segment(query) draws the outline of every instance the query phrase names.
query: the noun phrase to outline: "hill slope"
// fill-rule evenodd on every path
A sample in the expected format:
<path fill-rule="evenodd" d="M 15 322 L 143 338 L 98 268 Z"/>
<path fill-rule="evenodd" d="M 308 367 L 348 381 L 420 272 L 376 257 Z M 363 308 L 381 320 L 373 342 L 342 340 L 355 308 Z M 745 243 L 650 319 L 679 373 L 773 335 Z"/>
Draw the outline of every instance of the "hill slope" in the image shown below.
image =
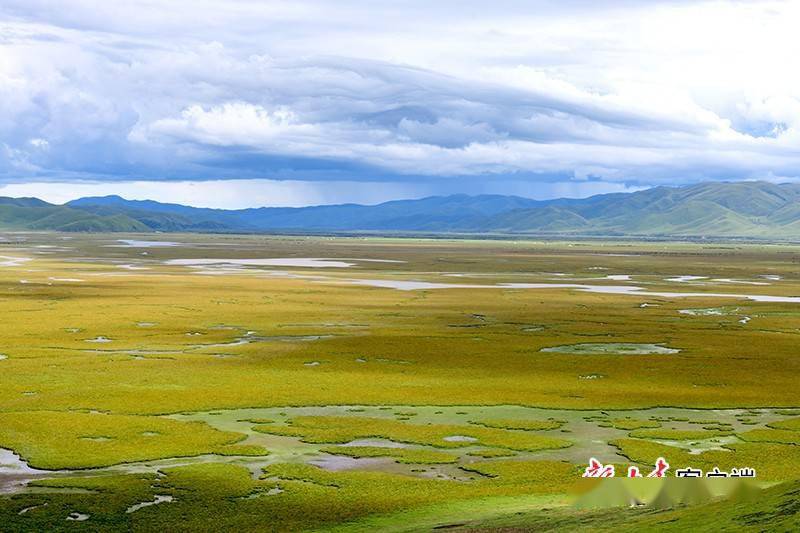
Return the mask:
<path fill-rule="evenodd" d="M 556 200 L 551 205 L 561 208 L 559 223 L 552 233 L 594 235 L 675 236 L 784 237 L 800 237 L 797 223 L 800 219 L 800 185 L 789 184 L 781 185 L 758 182 L 737 183 L 708 183 L 682 188 L 660 187 L 628 194 L 601 195 L 581 200 Z M 546 207 L 534 207 L 500 214 L 484 222 L 482 230 L 501 230 L 517 233 L 551 233 L 537 224 L 552 217 Z"/>
<path fill-rule="evenodd" d="M 141 222 L 122 213 L 111 213 L 105 216 L 63 206 L 57 206 L 35 199 L 18 199 L 0 198 L 0 228 L 14 230 L 44 230 L 67 231 L 107 231 L 130 232 L 150 231 L 149 227 Z"/>
<path fill-rule="evenodd" d="M 563 199 L 539 201 L 512 196 L 488 195 L 474 196 L 460 195 L 388 202 L 372 206 L 350 204 L 296 208 L 261 208 L 234 210 L 200 208 L 149 201 L 131 201 L 115 196 L 79 199 L 60 207 L 32 198 L 0 198 L 0 228 L 10 229 L 84 231 L 160 231 L 267 232 L 271 231 L 356 232 L 496 233 L 565 236 L 727 237 L 800 239 L 800 185 L 756 182 L 733 183 L 707 183 L 686 187 L 658 187 L 638 192 L 600 195 L 584 199 Z"/>

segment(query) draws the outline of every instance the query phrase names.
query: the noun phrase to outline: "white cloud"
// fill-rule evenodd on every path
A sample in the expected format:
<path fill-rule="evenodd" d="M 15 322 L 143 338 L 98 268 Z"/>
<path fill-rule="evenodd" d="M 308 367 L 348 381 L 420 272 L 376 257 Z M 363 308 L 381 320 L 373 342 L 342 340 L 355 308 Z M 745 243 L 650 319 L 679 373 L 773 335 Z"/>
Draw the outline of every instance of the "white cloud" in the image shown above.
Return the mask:
<path fill-rule="evenodd" d="M 284 143 L 293 139 L 319 135 L 315 125 L 297 123 L 294 113 L 281 106 L 272 112 L 259 105 L 254 105 L 243 102 L 229 102 L 219 106 L 214 106 L 207 110 L 197 104 L 184 109 L 179 118 L 168 118 L 160 119 L 147 126 L 147 133 L 134 132 L 132 136 L 146 143 L 151 135 L 165 135 L 180 139 L 191 139 L 198 142 L 222 146 L 247 145 L 268 147 L 275 142 Z"/>

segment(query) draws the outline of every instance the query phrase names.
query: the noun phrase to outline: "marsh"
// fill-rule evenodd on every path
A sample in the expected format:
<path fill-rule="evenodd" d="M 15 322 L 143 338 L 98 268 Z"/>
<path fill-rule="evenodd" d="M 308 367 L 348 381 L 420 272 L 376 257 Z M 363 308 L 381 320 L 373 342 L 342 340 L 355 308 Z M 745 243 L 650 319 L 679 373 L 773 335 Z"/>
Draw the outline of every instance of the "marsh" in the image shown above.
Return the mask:
<path fill-rule="evenodd" d="M 566 502 L 569 482 L 589 455 L 623 465 L 645 465 L 660 454 L 703 465 L 753 465 L 764 482 L 782 481 L 797 475 L 800 395 L 792 377 L 800 322 L 800 279 L 794 261 L 800 251 L 749 245 L 723 257 L 704 245 L 628 245 L 617 255 L 614 243 L 587 244 L 486 241 L 215 236 L 173 237 L 178 246 L 123 247 L 107 246 L 121 237 L 70 235 L 70 249 L 47 248 L 48 255 L 33 255 L 35 249 L 61 242 L 59 234 L 30 234 L 0 270 L 0 308 L 7 325 L 0 356 L 0 446 L 36 474 L 0 473 L 15 495 L 0 501 L 0 518 L 33 520 L 45 528 L 78 513 L 85 523 L 170 518 L 210 504 L 214 486 L 230 508 L 219 519 L 241 516 L 242 508 L 277 517 L 284 506 L 307 510 L 310 491 L 341 487 L 329 498 L 354 523 L 436 502 L 474 501 L 477 510 L 485 498 L 529 498 L 532 485 L 548 498 Z M 704 273 L 689 292 L 675 290 L 675 280 L 688 271 Z M 331 524 L 332 517 L 305 513 L 305 530 Z M 147 239 L 133 234 L 122 239 L 133 243 Z"/>

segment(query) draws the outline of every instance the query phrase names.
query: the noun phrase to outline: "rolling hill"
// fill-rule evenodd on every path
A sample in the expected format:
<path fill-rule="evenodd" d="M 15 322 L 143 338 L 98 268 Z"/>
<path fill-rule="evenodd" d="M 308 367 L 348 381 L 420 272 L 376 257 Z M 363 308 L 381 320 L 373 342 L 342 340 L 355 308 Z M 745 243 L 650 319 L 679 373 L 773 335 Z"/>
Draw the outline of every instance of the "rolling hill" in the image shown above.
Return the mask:
<path fill-rule="evenodd" d="M 740 182 L 736 183 L 705 183 L 693 186 L 677 188 L 659 187 L 629 194 L 601 195 L 582 200 L 556 200 L 551 205 L 561 209 L 556 232 L 570 234 L 608 235 L 671 236 L 700 237 L 705 236 L 748 237 L 800 237 L 798 222 L 800 213 L 800 185 L 790 184 L 779 185 L 761 182 Z M 535 207 L 500 214 L 482 224 L 483 229 L 516 233 L 542 233 L 537 225 L 552 215 L 542 208 Z"/>
<path fill-rule="evenodd" d="M 129 232 L 152 231 L 147 225 L 121 212 L 116 212 L 105 215 L 99 215 L 89 212 L 64 206 L 53 205 L 34 198 L 0 198 L 0 228 L 8 230 L 42 230 L 98 232 L 102 231 Z"/>
<path fill-rule="evenodd" d="M 16 230 L 101 231 L 140 232 L 150 231 L 231 232 L 371 232 L 505 234 L 575 236 L 684 237 L 690 238 L 715 237 L 800 239 L 800 185 L 757 182 L 706 183 L 685 187 L 657 187 L 637 192 L 600 195 L 582 199 L 562 199 L 539 201 L 513 196 L 491 195 L 460 195 L 393 201 L 371 206 L 350 204 L 293 208 L 260 208 L 233 210 L 198 208 L 178 204 L 127 200 L 118 196 L 81 198 L 59 207 L 34 198 L 0 198 L 0 228 Z"/>

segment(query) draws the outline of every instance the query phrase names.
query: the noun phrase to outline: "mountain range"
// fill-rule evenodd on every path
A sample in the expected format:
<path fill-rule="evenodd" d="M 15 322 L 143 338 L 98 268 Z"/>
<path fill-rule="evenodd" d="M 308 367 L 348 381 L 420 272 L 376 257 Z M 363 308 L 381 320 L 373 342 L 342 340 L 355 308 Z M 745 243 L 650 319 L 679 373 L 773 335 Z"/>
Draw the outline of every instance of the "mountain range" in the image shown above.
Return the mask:
<path fill-rule="evenodd" d="M 493 195 L 457 195 L 393 201 L 371 206 L 352 204 L 290 208 L 258 208 L 235 210 L 201 208 L 151 201 L 134 201 L 115 196 L 81 198 L 62 205 L 54 205 L 35 198 L 0 198 L 0 229 L 105 232 L 316 232 L 453 233 L 482 234 L 515 234 L 549 236 L 734 237 L 800 239 L 800 184 L 775 184 L 763 182 L 713 182 L 684 187 L 658 187 L 636 192 L 599 195 L 582 199 L 560 199 L 541 201 L 513 196 Z"/>

